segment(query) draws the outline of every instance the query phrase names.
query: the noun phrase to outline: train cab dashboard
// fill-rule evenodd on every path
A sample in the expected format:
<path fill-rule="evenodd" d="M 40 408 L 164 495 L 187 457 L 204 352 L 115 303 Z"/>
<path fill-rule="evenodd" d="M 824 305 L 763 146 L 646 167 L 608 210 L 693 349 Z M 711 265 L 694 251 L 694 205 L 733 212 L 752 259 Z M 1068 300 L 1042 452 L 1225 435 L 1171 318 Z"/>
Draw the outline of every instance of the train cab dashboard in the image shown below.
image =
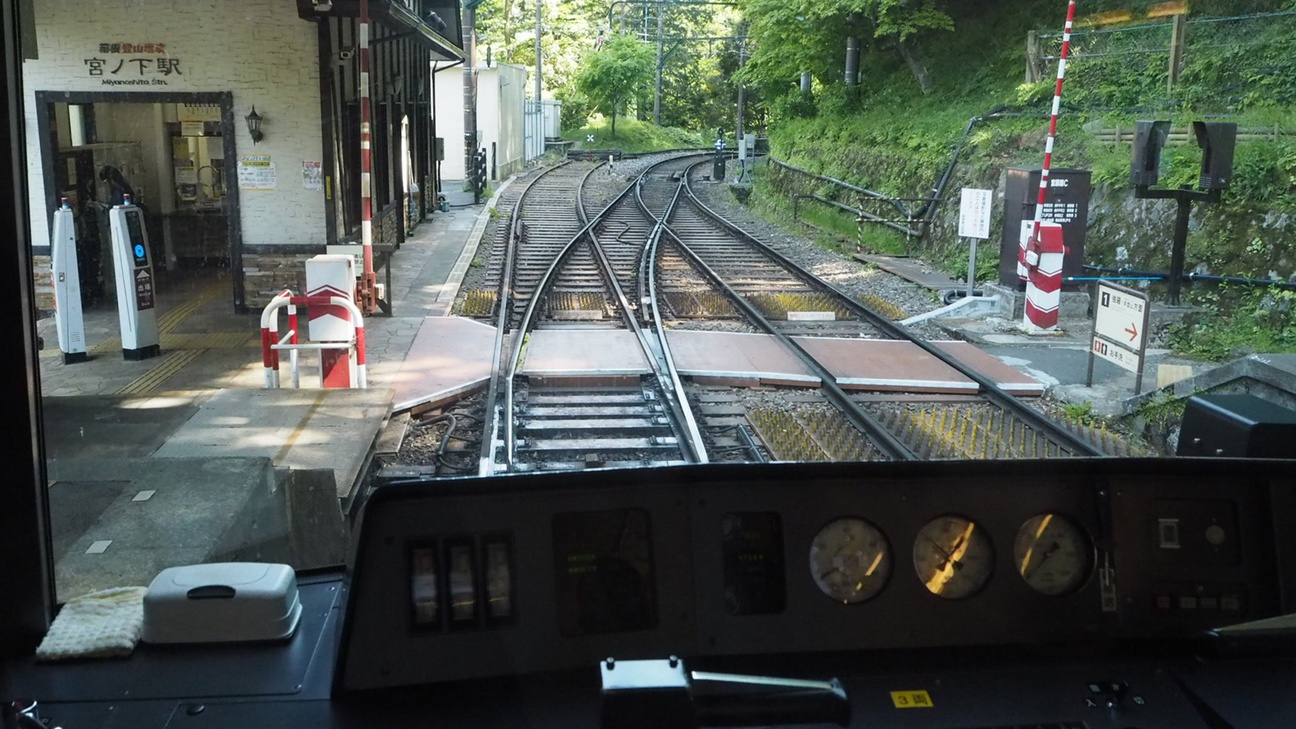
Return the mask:
<path fill-rule="evenodd" d="M 1179 728 L 1272 727 L 1296 724 L 1296 629 L 1282 619 L 1296 610 L 1296 465 L 1285 461 L 1102 460 L 1018 463 L 776 464 L 561 473 L 380 485 L 363 509 L 347 569 L 299 575 L 303 615 L 296 633 L 285 643 L 171 647 L 142 645 L 126 660 L 7 666 L 6 695 L 38 699 L 50 727 L 437 726 L 636 729 L 649 727 L 835 724 L 854 727 L 977 729 L 993 727 Z"/>

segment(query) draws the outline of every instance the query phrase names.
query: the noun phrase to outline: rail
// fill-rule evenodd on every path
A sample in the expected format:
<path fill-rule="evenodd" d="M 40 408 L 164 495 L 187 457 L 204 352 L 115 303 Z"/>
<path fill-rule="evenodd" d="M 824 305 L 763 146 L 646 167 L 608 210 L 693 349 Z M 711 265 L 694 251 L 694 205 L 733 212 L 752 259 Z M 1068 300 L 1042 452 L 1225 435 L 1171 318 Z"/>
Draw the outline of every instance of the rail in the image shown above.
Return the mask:
<path fill-rule="evenodd" d="M 511 297 L 513 273 L 518 243 L 524 232 L 521 208 L 527 192 L 542 178 L 569 163 L 564 160 L 533 178 L 521 192 L 512 212 L 511 222 L 496 301 L 498 321 L 492 350 L 491 379 L 485 403 L 485 416 L 484 430 L 479 457 L 479 476 L 493 475 L 494 452 L 497 439 L 500 417 L 508 419 L 508 412 L 500 413 L 497 402 L 504 389 L 511 389 L 511 367 L 507 377 L 500 367 L 503 360 L 504 342 L 507 337 L 511 312 Z"/>
<path fill-rule="evenodd" d="M 880 451 L 893 460 L 917 460 L 917 455 L 896 437 L 879 421 L 853 401 L 837 383 L 831 372 L 793 339 L 777 329 L 754 305 L 725 282 L 722 277 L 701 258 L 667 223 L 662 230 L 673 239 L 677 247 L 703 275 L 711 281 L 742 314 L 768 334 L 772 336 L 802 361 L 820 380 L 820 386 L 828 400 L 858 429 L 872 439 L 874 444 Z M 660 219 L 667 222 L 682 196 L 687 196 L 692 204 L 705 211 L 732 231 L 737 228 L 716 215 L 694 196 L 687 182 L 692 169 L 683 174 L 670 206 Z"/>
<path fill-rule="evenodd" d="M 1016 417 L 1033 430 L 1045 435 L 1061 446 L 1080 456 L 1103 456 L 1102 451 L 999 387 L 990 379 L 933 344 L 860 303 L 841 290 L 822 280 L 705 205 L 686 187 L 686 191 L 694 205 L 727 229 L 750 242 L 766 255 L 799 277 L 831 293 L 850 311 L 876 327 L 889 338 L 911 342 L 928 354 L 958 371 L 977 385 L 982 396 L 993 404 Z"/>

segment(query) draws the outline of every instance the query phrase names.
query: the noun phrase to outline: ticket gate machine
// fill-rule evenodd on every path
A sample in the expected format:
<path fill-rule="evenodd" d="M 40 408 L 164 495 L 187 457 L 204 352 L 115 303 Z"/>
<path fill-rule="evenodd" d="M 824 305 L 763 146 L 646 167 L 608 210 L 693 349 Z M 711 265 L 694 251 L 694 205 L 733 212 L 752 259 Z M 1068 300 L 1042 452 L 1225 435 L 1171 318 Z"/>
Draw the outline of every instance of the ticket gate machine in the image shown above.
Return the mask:
<path fill-rule="evenodd" d="M 110 209 L 109 215 L 123 357 L 129 360 L 140 360 L 159 355 L 160 351 L 154 288 L 154 274 L 142 209 L 132 204 L 128 195 L 124 203 Z"/>
<path fill-rule="evenodd" d="M 58 342 L 65 365 L 88 360 L 77 254 L 74 213 L 65 197 L 59 209 L 55 211 L 53 224 L 52 257 L 52 280 L 55 302 L 55 317 Z"/>

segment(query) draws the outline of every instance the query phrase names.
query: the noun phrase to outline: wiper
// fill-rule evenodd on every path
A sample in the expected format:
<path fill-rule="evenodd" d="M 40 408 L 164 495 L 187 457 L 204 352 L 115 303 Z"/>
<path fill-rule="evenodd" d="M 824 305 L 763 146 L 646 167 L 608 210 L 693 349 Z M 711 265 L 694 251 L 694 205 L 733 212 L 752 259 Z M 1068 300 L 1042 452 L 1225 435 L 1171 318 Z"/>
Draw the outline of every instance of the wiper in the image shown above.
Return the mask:
<path fill-rule="evenodd" d="M 601 729 L 694 729 L 702 727 L 755 726 L 832 723 L 845 727 L 850 724 L 850 702 L 840 682 L 835 678 L 824 681 L 706 672 L 686 670 L 682 659 L 671 657 L 667 659 L 622 661 L 609 658 L 600 663 L 602 683 Z"/>

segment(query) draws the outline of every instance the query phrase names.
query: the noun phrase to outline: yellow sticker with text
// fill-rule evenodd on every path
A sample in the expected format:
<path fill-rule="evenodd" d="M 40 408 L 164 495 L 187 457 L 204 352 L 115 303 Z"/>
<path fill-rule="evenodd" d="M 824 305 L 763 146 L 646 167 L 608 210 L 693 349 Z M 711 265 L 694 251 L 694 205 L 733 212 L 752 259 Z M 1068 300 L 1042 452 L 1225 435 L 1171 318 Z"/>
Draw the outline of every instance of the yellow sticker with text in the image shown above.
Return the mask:
<path fill-rule="evenodd" d="M 891 691 L 890 695 L 894 705 L 897 709 L 918 708 L 932 708 L 932 701 L 927 691 Z"/>

